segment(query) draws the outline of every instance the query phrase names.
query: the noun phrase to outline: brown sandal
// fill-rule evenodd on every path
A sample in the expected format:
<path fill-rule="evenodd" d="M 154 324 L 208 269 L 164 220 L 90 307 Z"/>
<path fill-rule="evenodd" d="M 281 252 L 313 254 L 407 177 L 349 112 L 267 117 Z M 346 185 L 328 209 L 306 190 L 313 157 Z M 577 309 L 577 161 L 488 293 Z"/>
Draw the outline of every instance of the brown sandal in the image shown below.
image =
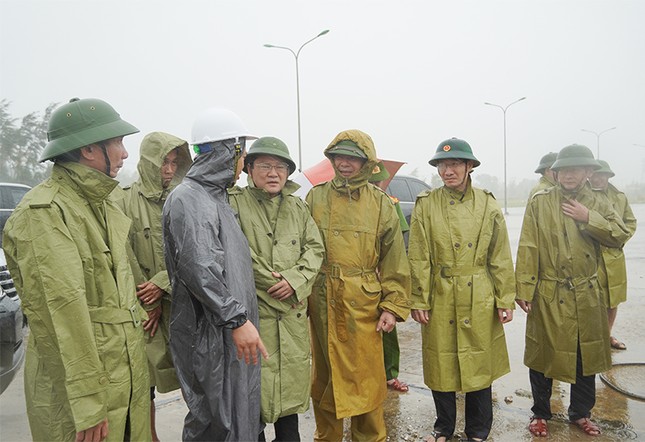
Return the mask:
<path fill-rule="evenodd" d="M 532 435 L 536 437 L 548 437 L 548 431 L 547 420 L 540 418 L 535 418 L 535 417 L 530 420 L 529 429 Z"/>
<path fill-rule="evenodd" d="M 409 385 L 404 382 L 396 378 L 390 380 L 388 380 L 387 383 L 388 388 L 401 392 L 408 392 L 409 390 Z"/>
<path fill-rule="evenodd" d="M 592 421 L 588 418 L 583 418 L 570 422 L 579 427 L 586 434 L 592 436 L 597 436 L 601 434 L 600 428 Z"/>
<path fill-rule="evenodd" d="M 615 338 L 616 337 L 611 336 L 610 339 L 610 346 L 615 349 L 620 350 L 626 350 L 626 346 L 625 343 L 622 342 Z"/>

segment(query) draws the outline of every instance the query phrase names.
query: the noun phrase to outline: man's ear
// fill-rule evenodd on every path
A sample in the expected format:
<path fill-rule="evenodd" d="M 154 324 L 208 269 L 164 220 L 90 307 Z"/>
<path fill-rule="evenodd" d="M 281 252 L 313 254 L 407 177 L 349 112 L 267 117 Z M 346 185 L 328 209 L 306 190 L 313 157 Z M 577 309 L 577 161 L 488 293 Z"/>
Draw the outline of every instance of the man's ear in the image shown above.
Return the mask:
<path fill-rule="evenodd" d="M 80 157 L 86 160 L 93 160 L 96 152 L 96 148 L 92 145 L 88 145 L 81 148 L 80 149 Z"/>

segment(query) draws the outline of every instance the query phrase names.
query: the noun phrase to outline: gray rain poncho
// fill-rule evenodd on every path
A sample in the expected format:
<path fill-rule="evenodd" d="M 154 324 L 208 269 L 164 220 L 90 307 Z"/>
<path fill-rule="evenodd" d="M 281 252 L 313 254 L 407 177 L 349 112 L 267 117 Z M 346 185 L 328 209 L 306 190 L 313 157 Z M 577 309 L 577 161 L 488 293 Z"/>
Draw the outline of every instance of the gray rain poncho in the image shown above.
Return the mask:
<path fill-rule="evenodd" d="M 237 156 L 232 142 L 216 142 L 212 151 L 198 156 L 181 184 L 169 195 L 163 210 L 165 257 L 172 286 L 173 298 L 170 329 L 171 351 L 184 398 L 189 409 L 184 425 L 182 440 L 257 440 L 262 427 L 260 419 L 260 365 L 248 365 L 237 357 L 237 351 L 232 339 L 232 330 L 248 319 L 258 328 L 258 310 L 249 245 L 236 220 L 234 212 L 227 202 L 226 188 L 234 179 Z"/>

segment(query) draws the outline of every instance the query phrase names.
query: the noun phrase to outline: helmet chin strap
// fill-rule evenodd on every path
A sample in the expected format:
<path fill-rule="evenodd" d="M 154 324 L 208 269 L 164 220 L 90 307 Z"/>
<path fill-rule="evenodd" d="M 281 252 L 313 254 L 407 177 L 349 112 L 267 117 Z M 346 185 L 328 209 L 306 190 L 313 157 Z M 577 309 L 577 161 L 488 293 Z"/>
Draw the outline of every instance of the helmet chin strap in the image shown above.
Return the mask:
<path fill-rule="evenodd" d="M 99 143 L 97 143 L 100 147 L 103 153 L 104 159 L 105 159 L 106 167 L 105 174 L 109 177 L 111 177 L 110 173 L 111 169 L 111 163 L 109 158 L 107 154 L 107 148 L 104 141 Z"/>

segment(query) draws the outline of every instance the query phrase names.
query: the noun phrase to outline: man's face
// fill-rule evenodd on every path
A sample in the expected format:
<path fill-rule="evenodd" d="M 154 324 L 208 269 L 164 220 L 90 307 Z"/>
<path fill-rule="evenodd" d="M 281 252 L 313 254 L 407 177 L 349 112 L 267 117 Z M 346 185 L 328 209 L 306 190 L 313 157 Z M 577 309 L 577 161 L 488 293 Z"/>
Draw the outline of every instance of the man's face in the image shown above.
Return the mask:
<path fill-rule="evenodd" d="M 105 147 L 105 151 L 110 163 L 110 169 L 108 174 L 111 178 L 115 178 L 122 167 L 124 160 L 129 156 L 123 144 L 123 137 L 116 137 L 102 142 Z M 105 174 L 107 166 L 105 156 L 99 142 L 83 148 L 85 153 L 82 156 L 82 163 Z"/>
<path fill-rule="evenodd" d="M 437 165 L 437 169 L 440 177 L 447 188 L 461 192 L 465 191 L 467 184 L 467 178 L 469 173 L 472 169 L 472 162 L 458 159 L 447 159 L 443 160 L 440 160 Z"/>
<path fill-rule="evenodd" d="M 586 167 L 566 167 L 557 170 L 557 178 L 562 188 L 568 191 L 572 191 L 581 188 L 592 174 L 594 169 Z"/>
<path fill-rule="evenodd" d="M 589 179 L 591 185 L 593 189 L 604 190 L 608 188 L 609 179 L 611 175 L 605 172 L 594 172 Z"/>
<path fill-rule="evenodd" d="M 162 186 L 164 189 L 167 188 L 174 177 L 177 170 L 178 164 L 177 160 L 178 154 L 177 148 L 173 150 L 167 154 L 161 167 L 161 172 Z"/>
<path fill-rule="evenodd" d="M 289 173 L 289 165 L 284 161 L 278 157 L 270 155 L 259 155 L 253 159 L 252 163 L 247 166 L 247 171 L 256 187 L 263 189 L 272 197 L 277 196 L 285 186 Z"/>
<path fill-rule="evenodd" d="M 348 179 L 352 178 L 357 175 L 366 161 L 366 159 L 340 154 L 335 154 L 332 158 L 335 167 L 343 177 Z"/>

